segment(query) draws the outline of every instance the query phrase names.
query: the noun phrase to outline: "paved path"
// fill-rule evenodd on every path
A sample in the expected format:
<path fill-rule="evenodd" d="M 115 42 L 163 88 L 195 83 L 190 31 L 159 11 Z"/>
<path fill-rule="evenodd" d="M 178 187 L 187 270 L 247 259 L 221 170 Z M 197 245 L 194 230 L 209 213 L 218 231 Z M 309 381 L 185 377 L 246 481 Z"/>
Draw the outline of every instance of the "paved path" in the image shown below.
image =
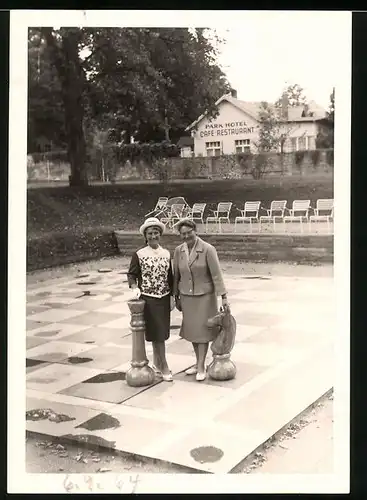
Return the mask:
<path fill-rule="evenodd" d="M 225 275 L 233 312 L 237 320 L 237 340 L 232 356 L 238 371 L 235 380 L 224 382 L 207 381 L 199 383 L 182 372 L 194 362 L 190 345 L 178 337 L 181 315 L 176 309 L 172 314 L 172 332 L 167 347 L 169 364 L 174 374 L 174 383 L 157 382 L 148 388 L 132 388 L 127 386 L 124 375 L 130 365 L 131 351 L 130 319 L 126 299 L 127 285 L 124 271 L 116 270 L 104 274 L 92 271 L 87 278 L 68 277 L 28 286 L 27 295 L 27 409 L 35 420 L 27 419 L 27 430 L 54 436 L 70 436 L 82 442 L 98 443 L 133 454 L 154 458 L 212 473 L 228 473 L 244 458 L 323 394 L 332 387 L 334 317 L 332 279 L 327 277 L 276 277 L 268 278 Z M 52 409 L 48 419 L 39 419 L 42 409 Z M 58 422 L 55 414 L 64 415 L 64 421 Z M 95 295 L 81 296 L 86 289 Z"/>
<path fill-rule="evenodd" d="M 292 236 L 301 234 L 308 235 L 314 235 L 318 234 L 323 235 L 334 234 L 334 225 L 332 221 L 329 225 L 324 221 L 311 222 L 303 221 L 302 223 L 293 221 L 281 222 L 278 221 L 274 224 L 270 222 L 264 222 L 260 224 L 256 222 L 248 223 L 250 222 L 239 222 L 235 226 L 234 219 L 235 215 L 232 214 L 230 223 L 221 223 L 221 232 L 228 234 L 245 234 L 262 235 L 267 234 L 288 235 Z M 204 236 L 207 234 L 217 233 L 219 229 L 217 224 L 211 222 L 207 225 L 197 221 L 197 231 Z"/>

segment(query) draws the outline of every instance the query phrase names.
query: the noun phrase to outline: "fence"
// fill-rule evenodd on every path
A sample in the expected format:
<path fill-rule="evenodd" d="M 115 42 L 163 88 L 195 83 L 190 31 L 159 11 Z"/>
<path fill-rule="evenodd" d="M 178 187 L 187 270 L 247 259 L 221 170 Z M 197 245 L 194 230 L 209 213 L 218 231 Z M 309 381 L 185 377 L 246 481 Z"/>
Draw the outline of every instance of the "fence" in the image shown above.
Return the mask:
<path fill-rule="evenodd" d="M 70 165 L 68 161 L 67 154 L 65 151 L 51 151 L 53 152 L 27 154 L 27 180 L 30 181 L 67 181 L 70 174 Z"/>
<path fill-rule="evenodd" d="M 112 156 L 94 155 L 88 166 L 90 181 L 106 181 L 113 182 L 125 180 L 157 180 L 165 181 L 177 179 L 240 179 L 248 177 L 256 179 L 274 176 L 311 176 L 319 174 L 333 175 L 334 155 L 333 150 L 320 150 L 301 151 L 285 153 L 272 153 L 227 155 L 215 157 L 168 158 L 149 164 L 140 160 L 132 163 L 128 161 L 124 164 L 120 164 Z M 28 181 L 67 181 L 70 174 L 70 166 L 66 159 L 66 155 L 58 154 L 38 155 L 28 155 L 27 167 Z"/>

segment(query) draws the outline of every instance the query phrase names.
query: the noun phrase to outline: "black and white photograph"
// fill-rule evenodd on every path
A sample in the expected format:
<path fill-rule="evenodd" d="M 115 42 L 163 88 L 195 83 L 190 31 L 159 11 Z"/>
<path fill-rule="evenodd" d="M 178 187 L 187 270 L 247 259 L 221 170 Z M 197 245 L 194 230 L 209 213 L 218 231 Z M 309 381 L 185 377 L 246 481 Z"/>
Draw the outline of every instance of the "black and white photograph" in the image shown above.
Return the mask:
<path fill-rule="evenodd" d="M 318 11 L 122 11 L 11 11 L 10 56 L 9 243 L 9 430 L 9 492 L 18 493 L 344 493 L 349 491 L 349 213 L 351 70 L 351 13 Z"/>

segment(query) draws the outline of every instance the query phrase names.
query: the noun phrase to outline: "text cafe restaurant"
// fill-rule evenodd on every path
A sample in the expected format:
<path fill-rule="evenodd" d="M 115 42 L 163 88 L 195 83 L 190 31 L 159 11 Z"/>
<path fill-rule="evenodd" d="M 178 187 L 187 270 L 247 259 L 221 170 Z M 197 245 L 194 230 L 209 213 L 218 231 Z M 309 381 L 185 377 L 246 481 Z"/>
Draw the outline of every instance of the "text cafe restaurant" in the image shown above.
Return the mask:
<path fill-rule="evenodd" d="M 181 156 L 207 156 L 216 156 L 239 153 L 249 151 L 255 153 L 257 149 L 256 144 L 258 140 L 260 124 L 258 119 L 260 108 L 260 102 L 247 102 L 237 99 L 236 92 L 232 90 L 232 94 L 224 95 L 217 101 L 218 111 L 217 117 L 211 120 L 203 114 L 185 130 L 190 131 L 194 144 L 181 149 Z M 284 151 L 310 150 L 316 148 L 316 137 L 321 127 L 326 127 L 325 120 L 326 112 L 313 101 L 309 103 L 307 109 L 302 106 L 296 107 L 288 107 L 288 102 L 284 101 L 282 113 L 288 138 L 284 145 Z"/>

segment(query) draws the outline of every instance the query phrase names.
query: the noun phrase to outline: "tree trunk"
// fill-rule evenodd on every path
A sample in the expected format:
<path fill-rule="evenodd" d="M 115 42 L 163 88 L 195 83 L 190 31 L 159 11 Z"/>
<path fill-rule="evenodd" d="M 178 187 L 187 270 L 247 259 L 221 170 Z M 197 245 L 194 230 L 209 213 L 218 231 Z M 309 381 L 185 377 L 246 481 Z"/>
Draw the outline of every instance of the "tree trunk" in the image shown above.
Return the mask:
<path fill-rule="evenodd" d="M 284 150 L 285 140 L 286 139 L 282 138 L 280 144 L 280 158 L 281 176 L 285 175 L 284 174 Z"/>
<path fill-rule="evenodd" d="M 86 145 L 83 124 L 84 113 L 83 100 L 83 95 L 84 77 L 80 62 L 78 51 L 78 33 L 71 31 L 69 35 L 63 38 L 63 48 L 65 63 L 65 76 L 63 88 L 66 128 L 68 140 L 68 151 L 71 168 L 70 186 L 83 186 L 88 185 L 88 180 L 86 168 Z"/>
<path fill-rule="evenodd" d="M 43 28 L 43 32 L 46 38 L 48 46 L 51 48 L 55 65 L 57 69 L 61 84 L 64 106 L 66 133 L 68 145 L 68 154 L 71 170 L 69 181 L 70 186 L 84 186 L 88 185 L 88 181 L 86 165 L 86 145 L 83 125 L 84 111 L 83 100 L 84 80 L 84 76 L 79 57 L 78 50 L 78 44 L 80 33 L 78 29 L 68 28 L 62 38 L 61 47 L 57 46 L 54 36 L 50 28 Z"/>
<path fill-rule="evenodd" d="M 164 126 L 165 134 L 165 140 L 169 142 L 170 142 L 170 137 L 169 133 L 170 131 L 170 127 L 168 122 L 168 118 L 169 117 L 165 116 L 165 122 Z"/>

